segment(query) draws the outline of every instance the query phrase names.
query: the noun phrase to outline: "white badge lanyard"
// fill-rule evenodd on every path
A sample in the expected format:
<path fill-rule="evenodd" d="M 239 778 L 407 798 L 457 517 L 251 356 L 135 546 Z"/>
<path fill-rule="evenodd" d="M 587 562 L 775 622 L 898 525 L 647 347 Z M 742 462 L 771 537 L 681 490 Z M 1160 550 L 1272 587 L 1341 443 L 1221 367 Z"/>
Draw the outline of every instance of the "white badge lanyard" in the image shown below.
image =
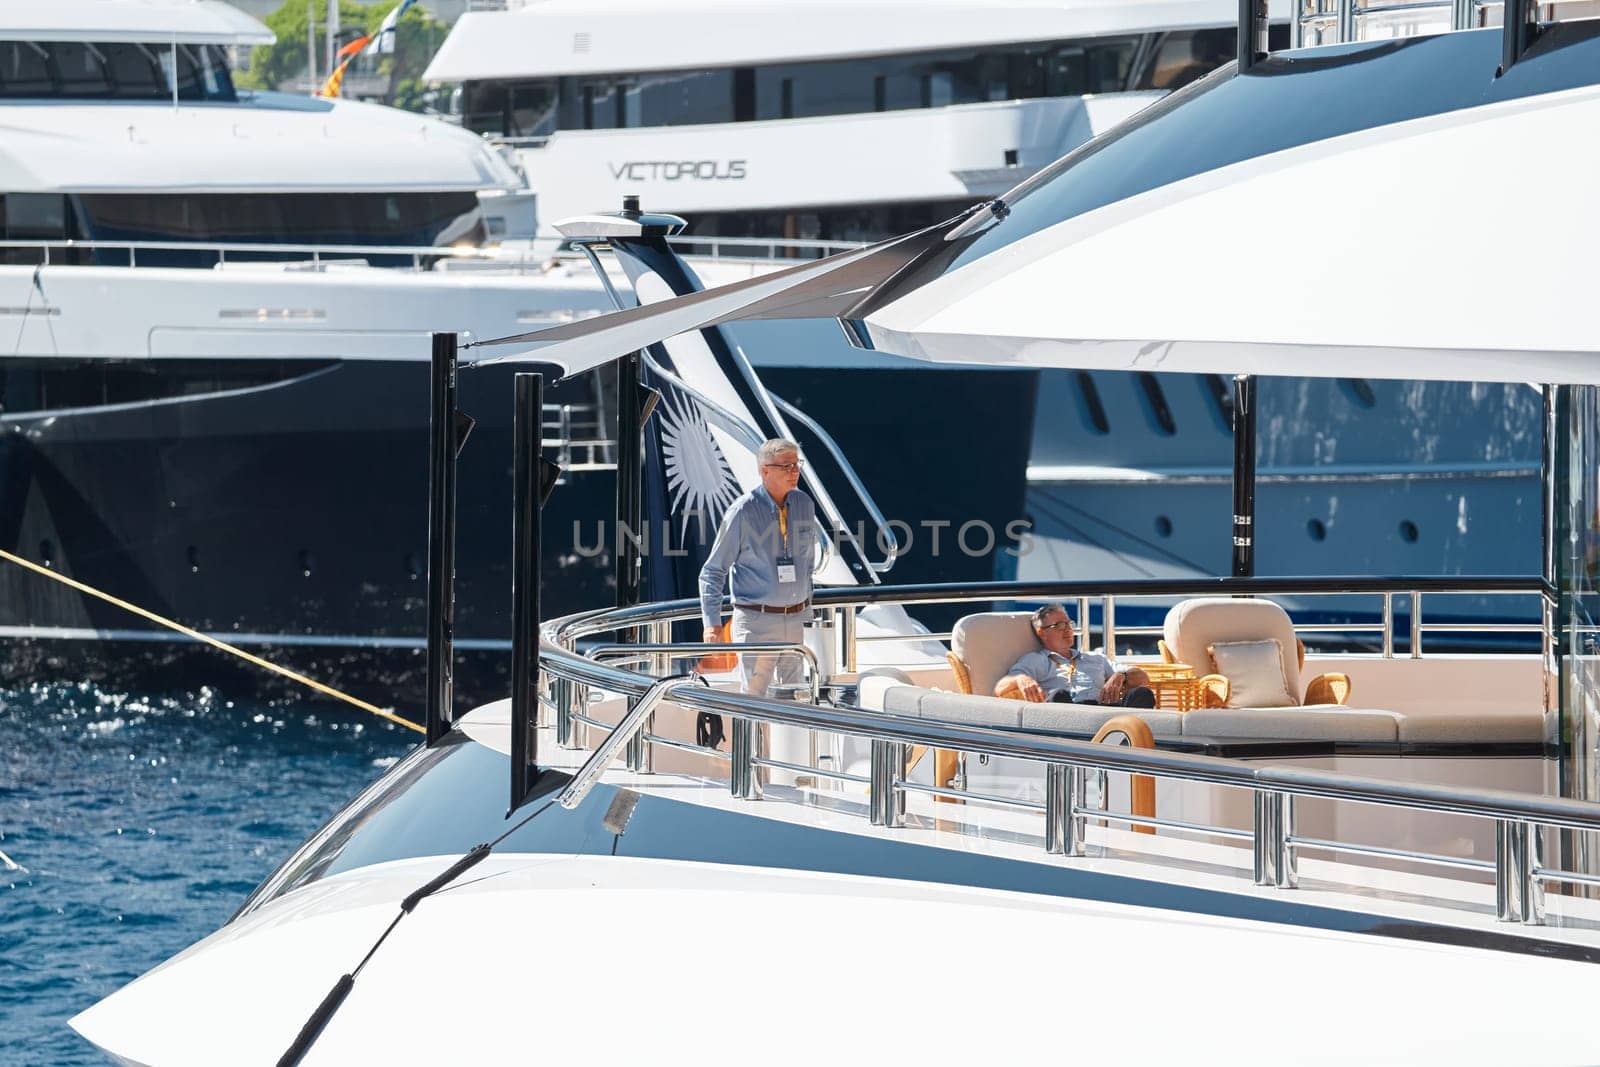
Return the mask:
<path fill-rule="evenodd" d="M 789 549 L 787 503 L 777 506 L 782 548 L 782 553 L 776 561 L 777 577 L 779 584 L 791 584 L 797 581 L 797 568 Z"/>

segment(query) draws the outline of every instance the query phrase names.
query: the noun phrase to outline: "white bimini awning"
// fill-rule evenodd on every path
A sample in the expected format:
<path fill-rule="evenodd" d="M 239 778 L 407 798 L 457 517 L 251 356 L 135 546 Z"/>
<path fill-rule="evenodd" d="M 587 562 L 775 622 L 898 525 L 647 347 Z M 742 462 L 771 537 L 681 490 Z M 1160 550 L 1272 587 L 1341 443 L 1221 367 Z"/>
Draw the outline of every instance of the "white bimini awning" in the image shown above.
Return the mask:
<path fill-rule="evenodd" d="M 882 350 L 935 362 L 1013 366 L 1340 377 L 1600 383 L 1600 309 L 1593 297 L 1593 250 L 1600 245 L 1600 200 L 1592 191 L 1600 168 L 1600 89 L 1583 88 L 1371 129 L 1240 162 L 1057 223 L 929 282 L 866 316 L 868 334 Z"/>

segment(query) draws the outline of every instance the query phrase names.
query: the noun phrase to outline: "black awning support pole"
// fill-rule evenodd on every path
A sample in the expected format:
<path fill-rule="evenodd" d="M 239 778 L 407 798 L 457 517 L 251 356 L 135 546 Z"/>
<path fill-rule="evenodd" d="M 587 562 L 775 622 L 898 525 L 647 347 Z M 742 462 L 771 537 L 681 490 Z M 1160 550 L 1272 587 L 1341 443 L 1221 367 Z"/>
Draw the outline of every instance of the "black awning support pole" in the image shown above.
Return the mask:
<path fill-rule="evenodd" d="M 642 566 L 638 542 L 633 538 L 644 537 L 642 507 L 643 434 L 640 379 L 641 361 L 639 353 L 632 353 L 617 360 L 618 376 L 618 430 L 616 488 L 617 528 L 615 532 L 617 603 L 619 607 L 633 606 L 640 602 Z"/>
<path fill-rule="evenodd" d="M 1235 375 L 1233 383 L 1233 439 L 1234 443 L 1232 485 L 1232 577 L 1254 577 L 1254 536 L 1256 461 L 1256 390 L 1253 375 Z"/>
<path fill-rule="evenodd" d="M 514 812 L 528 799 L 538 774 L 537 748 L 539 661 L 541 514 L 542 399 L 543 375 L 536 373 L 518 373 L 514 376 L 513 549 L 512 619 L 513 631 L 510 812 Z"/>
<path fill-rule="evenodd" d="M 456 412 L 456 368 L 458 337 L 453 332 L 432 334 L 429 463 L 429 529 L 428 540 L 426 741 L 430 746 L 449 732 L 453 719 L 453 646 L 455 542 L 456 460 L 459 445 Z"/>
<path fill-rule="evenodd" d="M 1239 0 L 1238 47 L 1238 69 L 1241 74 L 1249 71 L 1259 59 L 1264 58 L 1269 51 L 1268 26 L 1268 0 Z"/>
<path fill-rule="evenodd" d="M 1498 74 L 1504 75 L 1521 58 L 1533 41 L 1536 28 L 1532 20 L 1534 5 L 1527 0 L 1504 0 L 1503 13 L 1502 62 Z"/>

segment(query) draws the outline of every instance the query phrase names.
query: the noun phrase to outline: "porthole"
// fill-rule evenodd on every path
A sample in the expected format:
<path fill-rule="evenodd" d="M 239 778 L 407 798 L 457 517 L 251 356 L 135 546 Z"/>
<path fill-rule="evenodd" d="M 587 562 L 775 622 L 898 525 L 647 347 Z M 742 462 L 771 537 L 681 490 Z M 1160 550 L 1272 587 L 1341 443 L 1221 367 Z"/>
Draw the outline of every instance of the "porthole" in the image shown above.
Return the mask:
<path fill-rule="evenodd" d="M 1327 535 L 1326 525 L 1319 519 L 1313 518 L 1307 521 L 1307 532 L 1310 539 L 1317 542 L 1321 542 L 1325 540 Z"/>
<path fill-rule="evenodd" d="M 1173 529 L 1173 524 L 1170 518 L 1165 515 L 1158 515 L 1155 520 L 1155 530 L 1158 535 L 1163 538 L 1167 538 L 1171 536 Z"/>
<path fill-rule="evenodd" d="M 1164 436 L 1173 436 L 1176 432 L 1175 421 L 1165 398 L 1161 385 L 1154 374 L 1146 372 L 1138 374 L 1138 381 L 1145 400 L 1148 414 L 1154 427 Z"/>
<path fill-rule="evenodd" d="M 1419 530 L 1417 525 L 1411 520 L 1403 520 L 1399 525 L 1399 534 L 1402 540 L 1407 543 L 1416 543 L 1419 538 Z"/>
<path fill-rule="evenodd" d="M 1088 372 L 1078 371 L 1075 375 L 1075 379 L 1085 415 L 1090 427 L 1095 433 L 1103 435 L 1109 433 L 1109 422 L 1095 382 Z"/>

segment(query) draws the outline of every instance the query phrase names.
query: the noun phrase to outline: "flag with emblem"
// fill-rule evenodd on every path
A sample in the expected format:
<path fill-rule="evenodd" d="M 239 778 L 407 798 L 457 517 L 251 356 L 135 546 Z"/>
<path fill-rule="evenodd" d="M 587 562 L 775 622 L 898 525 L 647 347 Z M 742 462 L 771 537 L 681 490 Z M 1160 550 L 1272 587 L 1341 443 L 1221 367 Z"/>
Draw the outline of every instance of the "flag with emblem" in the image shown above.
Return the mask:
<path fill-rule="evenodd" d="M 366 54 L 379 55 L 389 55 L 394 53 L 395 49 L 396 28 L 399 20 L 408 9 L 413 6 L 416 0 L 402 0 L 384 19 L 376 33 L 372 37 L 370 43 L 366 48 Z"/>

